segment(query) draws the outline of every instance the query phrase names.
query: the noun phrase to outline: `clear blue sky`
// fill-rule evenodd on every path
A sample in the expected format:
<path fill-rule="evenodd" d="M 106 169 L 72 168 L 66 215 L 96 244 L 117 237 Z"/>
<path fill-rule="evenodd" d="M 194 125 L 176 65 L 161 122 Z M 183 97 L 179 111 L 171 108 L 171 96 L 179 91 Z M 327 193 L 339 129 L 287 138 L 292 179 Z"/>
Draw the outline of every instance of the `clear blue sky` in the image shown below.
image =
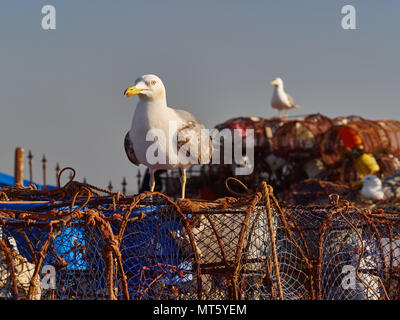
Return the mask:
<path fill-rule="evenodd" d="M 72 166 L 77 169 L 78 178 L 86 177 L 90 183 L 105 187 L 110 178 L 118 188 L 123 176 L 127 177 L 130 191 L 136 191 L 136 169 L 128 162 L 123 149 L 123 139 L 129 128 L 137 100 L 123 98 L 123 91 L 141 74 L 154 73 L 160 76 L 166 86 L 169 105 L 187 109 L 210 128 L 232 117 L 251 115 L 269 117 L 276 115 L 269 103 L 272 92 L 269 82 L 277 76 L 283 77 L 287 89 L 303 108 L 292 114 L 320 112 L 329 116 L 356 114 L 373 119 L 400 119 L 400 58 L 399 23 L 400 2 L 396 0 L 323 1 L 319 0 L 241 1 L 172 1 L 154 1 L 2 0 L 0 4 L 0 151 L 0 172 L 13 173 L 13 154 L 15 146 L 31 149 L 35 156 L 34 179 L 41 183 L 40 158 L 45 152 L 49 161 L 49 183 L 55 183 L 54 170 L 57 160 L 63 166 Z M 57 29 L 52 31 L 41 30 L 41 7 L 47 4 L 53 4 L 57 11 Z M 341 7 L 346 4 L 355 5 L 357 12 L 357 30 L 342 30 L 341 25 Z"/>

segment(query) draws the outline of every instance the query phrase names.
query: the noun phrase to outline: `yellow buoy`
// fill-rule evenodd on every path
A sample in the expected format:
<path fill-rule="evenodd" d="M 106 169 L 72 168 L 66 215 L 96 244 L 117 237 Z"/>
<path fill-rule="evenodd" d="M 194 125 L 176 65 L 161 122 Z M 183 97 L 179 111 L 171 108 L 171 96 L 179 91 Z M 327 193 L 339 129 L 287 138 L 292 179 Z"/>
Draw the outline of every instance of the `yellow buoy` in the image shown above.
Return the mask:
<path fill-rule="evenodd" d="M 380 167 L 375 158 L 372 154 L 368 153 L 364 153 L 354 161 L 355 168 L 361 179 L 365 176 L 367 175 L 376 173 L 380 171 Z"/>

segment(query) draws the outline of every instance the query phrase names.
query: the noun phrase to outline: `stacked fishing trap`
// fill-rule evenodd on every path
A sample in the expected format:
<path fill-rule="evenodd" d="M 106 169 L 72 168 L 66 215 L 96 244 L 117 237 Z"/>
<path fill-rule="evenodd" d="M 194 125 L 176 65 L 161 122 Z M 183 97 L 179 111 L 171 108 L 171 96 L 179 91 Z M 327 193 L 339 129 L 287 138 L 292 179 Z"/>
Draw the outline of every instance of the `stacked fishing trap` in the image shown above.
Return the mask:
<path fill-rule="evenodd" d="M 274 188 L 277 195 L 287 191 L 290 187 L 307 179 L 315 179 L 345 184 L 350 184 L 368 174 L 375 174 L 382 178 L 388 178 L 400 171 L 400 122 L 393 120 L 369 120 L 356 116 L 330 118 L 319 113 L 288 120 L 276 118 L 244 117 L 233 118 L 216 126 L 219 131 L 226 130 L 235 130 L 241 132 L 243 150 L 242 154 L 246 155 L 245 145 L 247 128 L 254 130 L 254 160 L 252 173 L 241 177 L 249 189 L 254 192 L 262 181 L 268 181 Z M 195 167 L 187 172 L 191 182 L 186 193 L 192 197 L 213 200 L 228 195 L 225 185 L 225 179 L 235 175 L 235 168 L 242 165 L 236 161 L 217 165 L 212 164 Z M 179 193 L 179 170 L 173 170 L 162 176 L 162 191 L 171 197 Z M 221 156 L 226 145 L 234 150 L 233 142 L 221 140 Z"/>
<path fill-rule="evenodd" d="M 329 197 L 329 203 L 323 206 L 307 206 L 281 207 L 268 184 L 262 182 L 254 194 L 223 198 L 215 201 L 186 200 L 174 201 L 162 194 L 146 192 L 133 197 L 110 192 L 104 196 L 104 191 L 86 184 L 72 182 L 56 190 L 40 191 L 29 188 L 12 188 L 2 189 L 3 200 L 0 211 L 0 299 L 191 299 L 255 299 L 259 300 L 280 299 L 400 299 L 400 228 L 398 212 L 383 209 L 373 211 L 357 208 L 335 196 Z"/>

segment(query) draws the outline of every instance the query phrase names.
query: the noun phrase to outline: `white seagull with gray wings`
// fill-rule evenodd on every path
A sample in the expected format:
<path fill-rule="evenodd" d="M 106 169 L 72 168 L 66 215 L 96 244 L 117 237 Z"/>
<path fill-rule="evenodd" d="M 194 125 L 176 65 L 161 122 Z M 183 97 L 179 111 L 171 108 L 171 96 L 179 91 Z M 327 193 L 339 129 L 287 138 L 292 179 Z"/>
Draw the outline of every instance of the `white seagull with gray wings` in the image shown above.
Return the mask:
<path fill-rule="evenodd" d="M 288 110 L 293 109 L 297 109 L 301 108 L 296 103 L 293 97 L 289 94 L 284 91 L 284 86 L 283 81 L 281 78 L 277 78 L 271 82 L 270 85 L 275 87 L 271 101 L 271 106 L 279 111 L 279 118 L 281 118 L 281 111 L 285 109 L 286 116 L 286 120 L 288 117 Z"/>
<path fill-rule="evenodd" d="M 166 90 L 160 78 L 155 75 L 144 75 L 136 80 L 134 85 L 126 89 L 124 95 L 130 97 L 137 94 L 139 98 L 133 118 L 131 128 L 125 138 L 125 150 L 130 161 L 136 165 L 142 164 L 148 167 L 151 175 L 150 182 L 150 190 L 153 191 L 155 186 L 154 174 L 157 170 L 164 169 L 174 169 L 179 168 L 181 171 L 181 197 L 185 199 L 186 173 L 186 169 L 190 167 L 194 164 L 202 164 L 209 163 L 211 156 L 211 150 L 212 146 L 210 137 L 206 136 L 201 132 L 205 127 L 189 112 L 168 107 L 166 99 Z M 161 131 L 164 135 L 167 141 L 157 143 L 158 158 L 162 158 L 166 161 L 160 161 L 154 162 L 148 158 L 148 153 L 155 140 L 151 140 L 152 137 L 159 138 L 156 133 Z M 183 147 L 185 159 L 179 151 Z M 171 148 L 174 141 L 176 146 Z M 173 122 L 176 126 L 170 126 Z M 197 151 L 192 153 L 193 150 Z"/>

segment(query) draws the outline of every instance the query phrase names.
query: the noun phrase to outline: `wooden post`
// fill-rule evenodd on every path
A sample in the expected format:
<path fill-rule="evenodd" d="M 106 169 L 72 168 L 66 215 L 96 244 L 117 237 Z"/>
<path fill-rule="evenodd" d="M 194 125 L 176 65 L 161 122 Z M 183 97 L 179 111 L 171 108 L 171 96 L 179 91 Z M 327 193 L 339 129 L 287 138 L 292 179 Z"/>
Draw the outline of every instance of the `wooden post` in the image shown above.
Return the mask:
<path fill-rule="evenodd" d="M 15 154 L 14 181 L 14 185 L 17 187 L 23 187 L 24 166 L 24 149 L 18 146 L 15 150 Z"/>

